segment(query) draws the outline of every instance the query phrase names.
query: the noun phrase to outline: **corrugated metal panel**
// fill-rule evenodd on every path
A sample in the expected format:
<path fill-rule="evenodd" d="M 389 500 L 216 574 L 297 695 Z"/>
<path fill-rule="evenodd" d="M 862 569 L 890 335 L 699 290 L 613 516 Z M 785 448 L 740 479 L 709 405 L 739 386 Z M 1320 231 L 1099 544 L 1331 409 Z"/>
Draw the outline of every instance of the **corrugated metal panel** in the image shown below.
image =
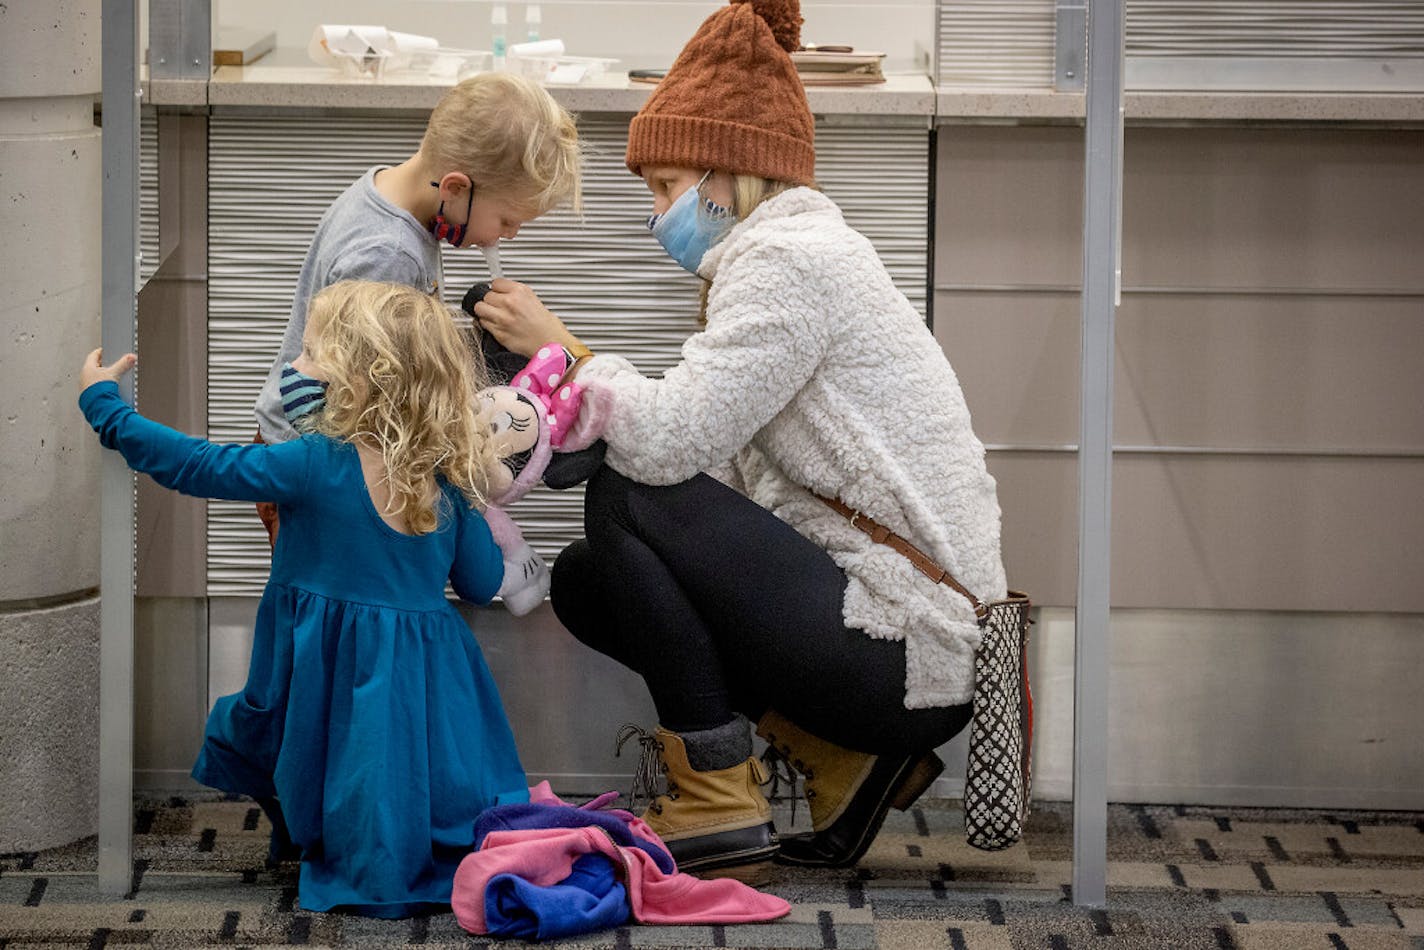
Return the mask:
<path fill-rule="evenodd" d="M 1295 0 L 1264 5 L 1233 0 L 1206 0 L 1190 3 L 1162 0 L 1134 0 L 1128 5 L 1126 27 L 1126 84 L 1136 90 L 1262 91 L 1281 92 L 1376 92 L 1403 93 L 1424 90 L 1424 3 L 1371 0 Z"/>
<path fill-rule="evenodd" d="M 1424 4 L 1416 0 L 1294 0 L 1264 4 L 1254 0 L 1129 0 L 1126 6 L 1126 54 L 1129 60 L 1127 83 L 1130 88 L 1231 88 L 1236 89 L 1403 90 L 1419 87 L 1421 71 L 1412 65 L 1424 58 Z M 938 82 L 944 86 L 1054 87 L 1055 0 L 940 0 L 938 18 Z M 1152 65 L 1161 59 L 1205 59 L 1164 70 Z M 1228 76 L 1215 75 L 1225 60 L 1242 61 Z M 1257 58 L 1269 61 L 1253 67 Z"/>
<path fill-rule="evenodd" d="M 938 82 L 943 85 L 959 86 L 1054 87 L 1055 0 L 940 0 L 938 22 Z"/>
<path fill-rule="evenodd" d="M 139 197 L 139 245 L 140 253 L 139 286 L 143 285 L 151 278 L 161 262 L 159 258 L 159 186 L 158 125 L 156 110 L 150 106 L 140 110 Z"/>
<path fill-rule="evenodd" d="M 282 337 L 300 265 L 317 222 L 327 205 L 369 166 L 414 152 L 423 130 L 423 119 L 217 115 L 209 125 L 209 309 L 208 436 L 217 441 L 247 441 L 256 430 L 251 407 Z M 657 375 L 674 363 L 682 340 L 696 328 L 697 281 L 671 262 L 646 232 L 642 212 L 649 202 L 645 188 L 623 165 L 626 119 L 589 118 L 580 121 L 580 134 L 589 146 L 582 217 L 561 211 L 529 224 L 501 253 L 505 274 L 537 287 L 543 300 L 594 348 L 627 355 L 645 372 Z M 824 189 L 843 206 L 848 220 L 873 241 L 898 285 L 923 313 L 927 297 L 928 132 L 925 128 L 824 126 L 818 130 L 818 169 Z M 208 593 L 213 596 L 258 594 L 268 575 L 268 549 L 251 505 L 211 502 L 208 511 Z M 513 509 L 530 542 L 548 558 L 581 533 L 582 490 L 555 492 L 539 489 Z M 487 276 L 479 254 L 449 253 L 445 256 L 446 299 L 456 302 L 469 284 Z"/>
<path fill-rule="evenodd" d="M 1291 0 L 1287 2 L 1263 3 L 1258 0 L 1129 0 L 1126 11 L 1126 53 L 1131 56 L 1222 56 L 1273 57 L 1308 56 L 1345 57 L 1424 57 L 1424 4 L 1416 0 Z"/>

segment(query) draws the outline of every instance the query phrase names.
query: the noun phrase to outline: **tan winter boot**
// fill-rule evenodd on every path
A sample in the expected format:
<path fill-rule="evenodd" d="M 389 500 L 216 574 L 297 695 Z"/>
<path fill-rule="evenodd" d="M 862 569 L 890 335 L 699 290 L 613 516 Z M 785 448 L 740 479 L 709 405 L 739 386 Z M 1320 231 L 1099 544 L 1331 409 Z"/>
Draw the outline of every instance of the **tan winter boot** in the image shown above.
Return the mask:
<path fill-rule="evenodd" d="M 782 863 L 824 867 L 844 867 L 855 863 L 865 852 L 879 830 L 890 807 L 907 810 L 943 770 L 943 763 L 933 751 L 905 756 L 881 756 L 853 751 L 812 735 L 772 709 L 759 719 L 756 732 L 801 775 L 814 829 L 812 834 L 782 837 L 777 860 Z"/>
<path fill-rule="evenodd" d="M 691 767 L 683 740 L 679 735 L 659 727 L 653 736 L 667 779 L 667 791 L 654 799 L 642 818 L 666 843 L 680 870 L 698 874 L 719 871 L 711 876 L 732 876 L 755 880 L 761 877 L 777 851 L 778 843 L 768 803 L 759 786 L 767 780 L 764 766 L 756 757 L 729 768 L 699 772 Z"/>

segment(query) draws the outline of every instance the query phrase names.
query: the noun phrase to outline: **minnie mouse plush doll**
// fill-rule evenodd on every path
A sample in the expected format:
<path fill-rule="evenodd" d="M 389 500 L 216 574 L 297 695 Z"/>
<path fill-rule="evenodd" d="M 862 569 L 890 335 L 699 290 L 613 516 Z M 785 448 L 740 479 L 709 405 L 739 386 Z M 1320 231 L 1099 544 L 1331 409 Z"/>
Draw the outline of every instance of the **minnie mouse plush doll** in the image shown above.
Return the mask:
<path fill-rule="evenodd" d="M 595 438 L 560 446 L 558 451 L 552 454 L 539 477 L 548 488 L 559 490 L 571 488 L 586 480 L 601 466 L 607 447 L 603 439 Z M 488 282 L 479 282 L 472 285 L 464 294 L 461 307 L 474 320 L 480 347 L 491 381 L 508 385 L 524 368 L 525 362 L 521 356 L 503 347 L 491 333 L 480 330 L 473 308 L 491 288 Z"/>
<path fill-rule="evenodd" d="M 576 383 L 563 381 L 575 359 L 559 345 L 551 343 L 544 346 L 506 385 L 489 386 L 477 394 L 476 414 L 489 425 L 501 463 L 491 475 L 491 494 L 485 517 L 504 556 L 505 579 L 498 593 L 512 614 L 520 617 L 534 609 L 547 595 L 550 584 L 550 570 L 503 508 L 519 500 L 544 478 L 557 452 L 584 452 L 597 436 L 579 424 L 583 388 Z"/>

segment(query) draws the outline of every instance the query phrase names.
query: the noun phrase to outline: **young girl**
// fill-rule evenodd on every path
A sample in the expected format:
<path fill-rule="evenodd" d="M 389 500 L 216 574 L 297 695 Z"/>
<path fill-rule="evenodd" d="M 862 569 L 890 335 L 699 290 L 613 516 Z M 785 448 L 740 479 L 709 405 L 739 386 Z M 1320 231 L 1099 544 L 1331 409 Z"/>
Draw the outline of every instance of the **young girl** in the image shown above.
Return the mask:
<path fill-rule="evenodd" d="M 132 467 L 185 494 L 237 500 L 275 499 L 282 518 L 270 579 L 258 609 L 249 677 L 242 692 L 217 701 L 192 775 L 208 786 L 257 798 L 301 850 L 300 902 L 308 910 L 344 909 L 376 917 L 399 917 L 449 902 L 457 861 L 473 847 L 473 819 L 488 805 L 527 800 L 527 784 L 494 682 L 469 629 L 443 595 L 447 578 L 462 599 L 486 604 L 502 585 L 503 559 L 480 512 L 495 454 L 471 407 L 479 384 L 470 352 L 445 307 L 434 297 L 400 285 L 350 281 L 328 287 L 313 298 L 300 356 L 285 371 L 287 415 L 308 431 L 298 439 L 272 445 L 216 445 L 146 420 L 121 400 L 115 383 L 137 360 L 131 353 L 106 368 L 95 349 L 82 368 L 80 406 L 105 447 L 118 449 Z"/>

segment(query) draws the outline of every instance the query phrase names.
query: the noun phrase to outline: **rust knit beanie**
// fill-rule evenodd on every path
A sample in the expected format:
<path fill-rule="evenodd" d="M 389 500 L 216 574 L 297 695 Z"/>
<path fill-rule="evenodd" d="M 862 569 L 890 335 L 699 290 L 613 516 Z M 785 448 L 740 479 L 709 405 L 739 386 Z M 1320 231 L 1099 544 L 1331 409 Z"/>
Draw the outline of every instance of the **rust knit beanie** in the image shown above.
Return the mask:
<path fill-rule="evenodd" d="M 684 47 L 666 75 L 631 123 L 625 161 L 636 175 L 644 165 L 669 165 L 702 169 L 712 168 L 799 184 L 814 182 L 814 124 L 803 86 L 788 53 L 799 47 L 801 18 L 798 0 L 732 0 L 730 5 L 712 14 Z"/>

